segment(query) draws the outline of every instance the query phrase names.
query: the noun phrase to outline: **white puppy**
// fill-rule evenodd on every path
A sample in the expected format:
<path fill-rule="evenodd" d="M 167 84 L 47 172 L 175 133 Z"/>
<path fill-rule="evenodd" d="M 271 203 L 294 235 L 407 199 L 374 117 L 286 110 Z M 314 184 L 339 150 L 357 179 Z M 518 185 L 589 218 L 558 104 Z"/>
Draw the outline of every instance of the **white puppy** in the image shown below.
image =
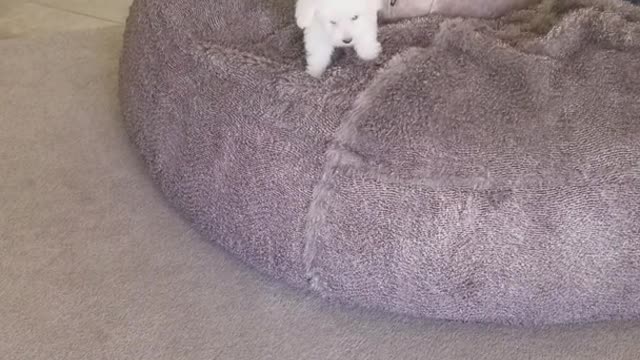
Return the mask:
<path fill-rule="evenodd" d="M 307 73 L 315 77 L 320 77 L 330 63 L 335 47 L 353 47 L 360 58 L 367 61 L 375 59 L 381 51 L 381 46 L 377 39 L 377 12 L 383 8 L 383 0 L 297 0 L 295 14 L 297 26 L 304 30 L 304 37 L 307 65 Z"/>

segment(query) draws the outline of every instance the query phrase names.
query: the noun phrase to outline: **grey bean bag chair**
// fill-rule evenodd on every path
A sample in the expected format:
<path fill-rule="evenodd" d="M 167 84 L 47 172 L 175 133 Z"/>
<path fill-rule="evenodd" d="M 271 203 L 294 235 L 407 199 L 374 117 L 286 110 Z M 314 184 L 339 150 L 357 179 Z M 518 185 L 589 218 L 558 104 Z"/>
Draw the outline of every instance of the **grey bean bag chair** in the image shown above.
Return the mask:
<path fill-rule="evenodd" d="M 294 25 L 292 0 L 136 0 L 128 20 L 121 66 L 121 106 L 128 129 L 163 194 L 201 233 L 265 274 L 339 302 L 428 318 L 520 324 L 538 324 L 638 318 L 640 310 L 640 10 L 620 0 L 549 1 L 496 19 L 448 18 L 438 15 L 383 22 L 379 31 L 384 52 L 376 62 L 361 62 L 350 50 L 338 55 L 322 80 L 306 76 L 301 31 Z"/>

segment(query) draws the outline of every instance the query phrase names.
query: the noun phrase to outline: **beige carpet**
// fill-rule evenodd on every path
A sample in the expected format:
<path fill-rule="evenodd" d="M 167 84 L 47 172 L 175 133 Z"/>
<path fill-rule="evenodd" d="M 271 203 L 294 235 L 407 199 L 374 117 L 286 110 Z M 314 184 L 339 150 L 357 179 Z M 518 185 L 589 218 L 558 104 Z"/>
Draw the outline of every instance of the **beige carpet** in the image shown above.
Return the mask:
<path fill-rule="evenodd" d="M 616 323 L 534 329 L 526 329 L 421 321 L 334 307 L 281 286 L 248 269 L 211 244 L 200 240 L 171 209 L 167 206 L 146 175 L 121 126 L 115 92 L 121 28 L 56 35 L 51 38 L 2 40 L 0 49 L 0 358 L 13 360 L 94 359 L 411 359 L 637 359 L 640 352 L 640 324 Z"/>

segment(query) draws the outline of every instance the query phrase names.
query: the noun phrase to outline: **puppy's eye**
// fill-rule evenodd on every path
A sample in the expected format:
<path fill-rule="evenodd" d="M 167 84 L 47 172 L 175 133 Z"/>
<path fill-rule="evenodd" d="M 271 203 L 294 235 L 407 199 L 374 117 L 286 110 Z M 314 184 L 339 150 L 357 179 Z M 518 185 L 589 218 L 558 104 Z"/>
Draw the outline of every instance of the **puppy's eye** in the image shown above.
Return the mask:
<path fill-rule="evenodd" d="M 358 20 L 359 16 L 357 15 L 354 16 L 350 19 L 353 21 L 354 21 Z"/>
<path fill-rule="evenodd" d="M 337 22 L 332 20 L 331 22 L 330 20 L 330 24 L 335 25 L 337 24 Z"/>

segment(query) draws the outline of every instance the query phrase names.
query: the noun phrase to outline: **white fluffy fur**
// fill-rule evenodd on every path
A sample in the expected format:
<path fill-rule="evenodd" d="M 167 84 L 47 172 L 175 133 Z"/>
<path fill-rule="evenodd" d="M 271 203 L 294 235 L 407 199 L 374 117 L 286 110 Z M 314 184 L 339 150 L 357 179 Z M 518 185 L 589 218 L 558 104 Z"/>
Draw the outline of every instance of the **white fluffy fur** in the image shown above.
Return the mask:
<path fill-rule="evenodd" d="M 377 39 L 377 21 L 378 11 L 382 9 L 383 0 L 297 0 L 295 14 L 297 26 L 304 30 L 304 37 L 307 65 L 307 73 L 315 77 L 320 77 L 329 65 L 335 47 L 353 47 L 360 58 L 367 61 L 375 59 L 381 51 L 381 46 Z"/>

